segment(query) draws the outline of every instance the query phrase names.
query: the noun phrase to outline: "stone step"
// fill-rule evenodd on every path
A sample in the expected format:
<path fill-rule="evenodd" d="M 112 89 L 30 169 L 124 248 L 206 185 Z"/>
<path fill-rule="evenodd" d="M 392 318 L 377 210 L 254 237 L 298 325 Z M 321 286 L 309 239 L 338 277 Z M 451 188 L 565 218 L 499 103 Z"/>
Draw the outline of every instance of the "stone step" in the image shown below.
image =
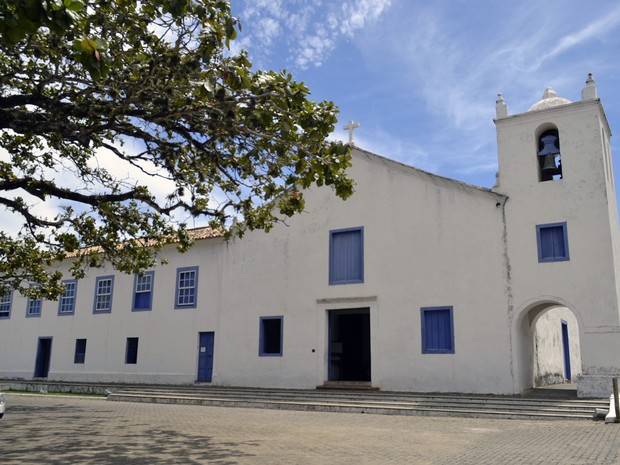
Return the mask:
<path fill-rule="evenodd" d="M 205 391 L 187 390 L 173 390 L 175 397 L 220 397 L 242 399 L 259 399 L 288 400 L 293 399 L 320 400 L 327 402 L 353 401 L 360 402 L 387 402 L 396 403 L 400 401 L 404 403 L 459 404 L 497 406 L 514 406 L 518 408 L 530 407 L 539 408 L 569 408 L 574 409 L 581 408 L 589 411 L 602 405 L 603 401 L 593 400 L 552 400 L 489 396 L 485 397 L 481 396 L 431 395 L 386 393 L 384 392 L 371 395 L 366 395 L 359 393 L 318 393 L 314 391 L 291 392 L 287 391 L 271 391 L 267 392 L 255 391 L 226 390 L 209 389 Z M 165 395 L 170 391 L 154 389 L 143 390 L 137 389 L 123 389 L 120 393 L 128 395 Z"/>
<path fill-rule="evenodd" d="M 572 405 L 597 406 L 607 399 L 587 399 L 571 398 L 570 396 L 549 398 L 518 396 L 482 395 L 464 394 L 426 393 L 399 392 L 395 391 L 362 392 L 320 391 L 312 390 L 252 388 L 211 386 L 207 387 L 185 386 L 164 387 L 160 386 L 148 387 L 136 386 L 121 388 L 123 392 L 174 392 L 179 395 L 194 394 L 252 396 L 286 398 L 303 396 L 316 398 L 371 399 L 387 398 L 392 399 L 416 399 L 449 400 L 469 399 L 473 402 L 494 403 L 494 402 L 507 403 L 557 404 L 567 401 Z"/>
<path fill-rule="evenodd" d="M 427 415 L 473 417 L 539 419 L 592 419 L 596 408 L 605 408 L 607 401 L 603 399 L 598 400 L 566 399 L 538 399 L 496 396 L 475 396 L 381 392 L 334 392 L 307 390 L 263 389 L 201 387 L 197 388 L 149 388 L 145 389 L 135 388 L 121 389 L 109 395 L 108 401 L 121 401 L 184 404 L 247 408 L 266 408 L 295 410 L 404 415 Z"/>

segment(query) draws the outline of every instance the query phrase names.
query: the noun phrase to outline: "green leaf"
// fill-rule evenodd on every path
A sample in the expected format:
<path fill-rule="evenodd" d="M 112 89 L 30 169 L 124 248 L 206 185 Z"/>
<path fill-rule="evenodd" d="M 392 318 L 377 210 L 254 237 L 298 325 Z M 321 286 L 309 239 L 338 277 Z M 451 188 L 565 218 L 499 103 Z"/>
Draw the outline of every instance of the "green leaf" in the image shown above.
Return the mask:
<path fill-rule="evenodd" d="M 64 0 L 63 2 L 64 6 L 66 9 L 71 11 L 78 12 L 83 10 L 85 6 L 83 2 L 79 0 Z"/>
<path fill-rule="evenodd" d="M 108 49 L 108 45 L 107 41 L 101 38 L 97 38 L 94 40 L 95 48 L 100 51 L 104 51 Z"/>
<path fill-rule="evenodd" d="M 78 42 L 78 50 L 79 50 L 88 54 L 92 54 L 97 48 L 97 44 L 94 40 L 88 39 L 84 39 Z"/>
<path fill-rule="evenodd" d="M 56 11 L 60 10 L 64 7 L 64 3 L 63 0 L 48 0 L 47 4 L 48 3 L 52 10 Z"/>
<path fill-rule="evenodd" d="M 202 87 L 208 94 L 212 94 L 214 89 L 214 88 L 211 82 L 207 81 L 205 81 L 202 83 Z"/>

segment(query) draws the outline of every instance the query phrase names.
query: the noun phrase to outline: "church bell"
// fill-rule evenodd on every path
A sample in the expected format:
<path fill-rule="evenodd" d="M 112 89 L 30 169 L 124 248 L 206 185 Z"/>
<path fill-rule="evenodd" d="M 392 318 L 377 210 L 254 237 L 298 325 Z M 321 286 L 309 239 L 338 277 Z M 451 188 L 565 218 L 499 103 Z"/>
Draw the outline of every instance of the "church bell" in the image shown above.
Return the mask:
<path fill-rule="evenodd" d="M 556 166 L 555 158 L 555 154 L 547 154 L 544 158 L 543 166 L 541 170 L 543 174 L 552 175 L 550 176 L 561 174 L 561 169 Z"/>
<path fill-rule="evenodd" d="M 542 158 L 541 169 L 541 174 L 549 178 L 556 175 L 561 175 L 562 171 L 560 166 L 556 165 L 556 156 L 560 156 L 560 151 L 558 145 L 558 137 L 552 134 L 548 134 L 540 139 L 544 147 L 539 151 L 537 155 Z"/>
<path fill-rule="evenodd" d="M 554 135 L 547 135 L 540 139 L 543 144 L 543 148 L 538 152 L 538 156 L 542 156 L 553 155 L 559 154 L 560 152 L 557 142 L 558 138 Z"/>

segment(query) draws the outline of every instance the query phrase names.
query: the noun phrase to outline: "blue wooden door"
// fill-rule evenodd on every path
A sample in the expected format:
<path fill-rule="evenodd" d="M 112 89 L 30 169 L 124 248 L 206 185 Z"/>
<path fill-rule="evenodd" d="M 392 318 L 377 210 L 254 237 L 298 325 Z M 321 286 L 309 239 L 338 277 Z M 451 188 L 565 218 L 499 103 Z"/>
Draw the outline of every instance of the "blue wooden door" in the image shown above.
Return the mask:
<path fill-rule="evenodd" d="M 214 349 L 214 332 L 199 332 L 199 346 L 198 369 L 198 373 L 197 380 L 203 382 L 211 382 L 212 378 Z"/>
<path fill-rule="evenodd" d="M 566 322 L 562 320 L 562 334 L 563 348 L 565 379 L 566 381 L 570 381 L 572 378 L 570 358 L 570 352 L 569 339 L 568 326 Z"/>

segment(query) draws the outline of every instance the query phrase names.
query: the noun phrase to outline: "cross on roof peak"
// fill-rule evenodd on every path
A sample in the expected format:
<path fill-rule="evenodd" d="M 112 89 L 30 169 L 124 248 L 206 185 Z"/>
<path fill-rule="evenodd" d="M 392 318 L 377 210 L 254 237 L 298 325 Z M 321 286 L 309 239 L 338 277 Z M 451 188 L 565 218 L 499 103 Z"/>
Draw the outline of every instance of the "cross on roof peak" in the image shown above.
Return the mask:
<path fill-rule="evenodd" d="M 352 120 L 349 120 L 351 121 L 342 128 L 349 131 L 349 145 L 354 145 L 354 131 L 355 129 L 360 127 L 359 123 Z"/>

